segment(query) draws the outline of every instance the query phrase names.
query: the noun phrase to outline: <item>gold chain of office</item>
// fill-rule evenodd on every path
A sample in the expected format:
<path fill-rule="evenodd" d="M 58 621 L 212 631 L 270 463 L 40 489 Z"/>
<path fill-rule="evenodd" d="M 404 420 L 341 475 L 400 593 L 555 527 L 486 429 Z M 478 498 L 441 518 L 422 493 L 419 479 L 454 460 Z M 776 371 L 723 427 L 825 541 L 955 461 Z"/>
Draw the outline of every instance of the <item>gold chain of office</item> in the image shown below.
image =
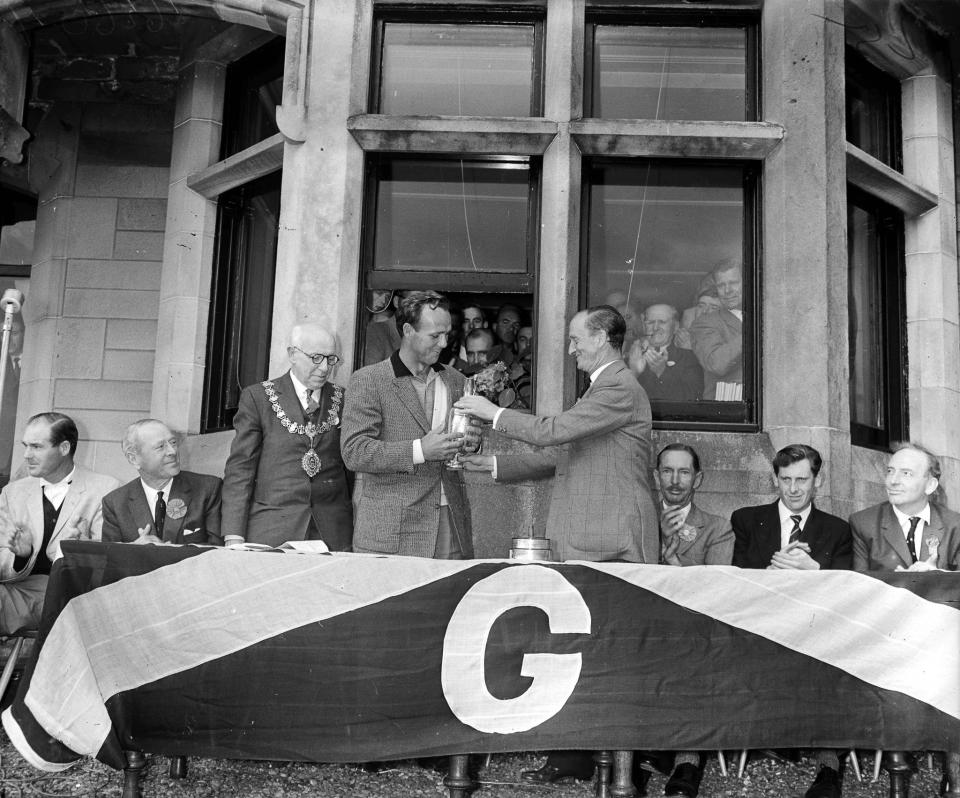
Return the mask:
<path fill-rule="evenodd" d="M 272 381 L 268 380 L 262 383 L 268 400 L 282 426 L 292 434 L 306 435 L 312 439 L 317 435 L 323 434 L 340 423 L 339 412 L 343 402 L 344 390 L 341 386 L 335 385 L 330 407 L 325 421 L 319 425 L 309 422 L 305 424 L 292 421 L 287 415 L 279 403 L 279 399 Z"/>

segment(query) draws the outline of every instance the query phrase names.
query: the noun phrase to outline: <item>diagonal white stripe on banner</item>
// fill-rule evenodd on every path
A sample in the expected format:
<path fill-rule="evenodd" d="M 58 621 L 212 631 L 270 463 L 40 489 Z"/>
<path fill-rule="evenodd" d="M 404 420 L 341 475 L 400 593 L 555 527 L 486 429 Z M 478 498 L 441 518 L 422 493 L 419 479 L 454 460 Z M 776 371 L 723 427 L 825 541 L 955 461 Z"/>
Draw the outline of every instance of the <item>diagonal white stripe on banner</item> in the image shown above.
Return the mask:
<path fill-rule="evenodd" d="M 369 555 L 283 555 L 217 550 L 135 577 L 130 577 L 75 598 L 61 613 L 42 647 L 25 703 L 43 728 L 78 754 L 96 755 L 112 728 L 103 702 L 114 695 L 220 658 L 279 634 L 369 605 L 442 579 L 476 565 L 478 561 L 438 561 L 422 558 Z M 364 582 L 357 583 L 357 558 L 364 558 Z"/>
<path fill-rule="evenodd" d="M 905 589 L 894 587 L 872 577 L 851 571 L 804 572 L 752 570 L 723 566 L 670 567 L 577 562 L 626 581 L 680 605 L 740 629 L 757 634 L 797 652 L 819 659 L 877 687 L 906 694 L 960 720 L 960 614 L 956 609 L 925 600 Z M 762 614 L 752 609 L 763 605 Z"/>

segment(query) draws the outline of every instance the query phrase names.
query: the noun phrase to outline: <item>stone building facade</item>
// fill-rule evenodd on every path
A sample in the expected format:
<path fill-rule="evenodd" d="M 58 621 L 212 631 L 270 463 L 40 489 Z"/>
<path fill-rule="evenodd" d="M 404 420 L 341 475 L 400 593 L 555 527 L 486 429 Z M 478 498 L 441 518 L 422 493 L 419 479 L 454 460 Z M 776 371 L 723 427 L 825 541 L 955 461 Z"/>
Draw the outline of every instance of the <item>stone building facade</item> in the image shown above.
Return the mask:
<path fill-rule="evenodd" d="M 960 8 L 954 0 L 744 0 L 692 2 L 537 0 L 411 3 L 404 0 L 101 0 L 79 4 L 56 0 L 0 0 L 0 188 L 3 202 L 35 200 L 35 219 L 3 211 L 3 231 L 26 225 L 33 232 L 29 263 L 5 264 L 0 245 L 0 274 L 27 288 L 26 329 L 15 429 L 32 413 L 54 407 L 79 420 L 83 464 L 129 479 L 118 441 L 129 421 L 151 414 L 186 434 L 188 468 L 220 474 L 230 443 L 229 412 L 237 381 L 261 379 L 284 369 L 286 336 L 296 322 L 321 320 L 337 331 L 345 360 L 336 378 L 344 384 L 361 357 L 367 289 L 429 287 L 491 304 L 516 298 L 531 315 L 537 341 L 534 374 L 536 412 L 557 413 L 577 396 L 577 373 L 567 352 L 566 325 L 573 312 L 629 279 L 650 303 L 669 295 L 670 270 L 637 272 L 631 257 L 599 264 L 598 232 L 631 202 L 597 190 L 640 166 L 673 176 L 688 190 L 673 205 L 698 213 L 719 175 L 734 175 L 734 204 L 738 227 L 733 240 L 743 260 L 745 390 L 742 401 L 660 409 L 655 443 L 681 440 L 698 448 L 708 470 L 700 503 L 719 514 L 774 497 L 768 460 L 776 449 L 795 440 L 818 447 L 827 461 L 820 505 L 842 516 L 881 499 L 885 447 L 891 438 L 913 438 L 943 457 L 946 502 L 960 508 L 960 317 L 956 199 Z M 392 196 L 402 219 L 404 190 L 424 190 L 418 168 L 461 169 L 460 189 L 476 188 L 494 168 L 519 170 L 525 222 L 520 265 L 490 270 L 458 261 L 394 268 L 379 248 L 390 232 L 377 197 Z M 511 535 L 544 524 L 545 485 L 498 486 L 469 477 L 479 556 L 505 556 Z M 694 111 L 609 117 L 597 111 L 605 86 L 645 90 L 669 73 L 677 86 L 691 82 Z M 503 81 L 513 93 L 517 51 L 530 62 L 529 104 L 519 111 L 447 109 L 439 95 Z M 450 77 L 453 59 L 477 57 L 476 31 L 493 66 L 487 76 Z M 730 80 L 742 98 L 733 117 L 697 114 L 729 90 Z M 650 250 L 669 237 L 669 193 L 662 186 Z M 267 275 L 235 270 L 251 253 L 268 254 Z M 231 85 L 245 81 L 255 104 L 233 98 Z M 623 183 L 644 197 L 653 184 L 631 176 Z M 731 30 L 740 36 L 732 54 L 716 55 Z M 515 45 L 518 29 L 529 29 L 529 44 Z M 406 163 L 415 164 L 407 183 L 397 176 Z M 430 75 L 416 77 L 420 54 Z"/>

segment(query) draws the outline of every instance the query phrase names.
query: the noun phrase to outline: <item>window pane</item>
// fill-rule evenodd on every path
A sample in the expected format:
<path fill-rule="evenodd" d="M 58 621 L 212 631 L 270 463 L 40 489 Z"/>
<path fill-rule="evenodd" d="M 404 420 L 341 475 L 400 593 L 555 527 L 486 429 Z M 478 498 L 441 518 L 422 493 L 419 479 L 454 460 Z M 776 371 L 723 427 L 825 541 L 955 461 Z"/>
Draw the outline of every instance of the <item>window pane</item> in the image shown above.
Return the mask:
<path fill-rule="evenodd" d="M 848 224 L 849 246 L 849 316 L 851 372 L 851 421 L 875 428 L 883 428 L 887 425 L 883 398 L 886 376 L 884 372 L 884 344 L 880 266 L 877 255 L 878 227 L 873 214 L 851 205 Z"/>
<path fill-rule="evenodd" d="M 515 161 L 487 162 L 455 160 L 392 159 L 383 161 L 379 167 L 376 193 L 374 270 L 506 272 L 526 272 L 528 264 L 528 224 L 530 199 L 530 168 L 528 163 Z"/>
<path fill-rule="evenodd" d="M 227 72 L 226 81 L 224 113 L 224 128 L 222 138 L 222 158 L 233 155 L 277 133 L 276 109 L 282 102 L 282 89 L 285 39 L 279 38 L 230 65 Z"/>
<path fill-rule="evenodd" d="M 746 119 L 746 32 L 744 28 L 720 28 L 598 25 L 595 29 L 592 99 L 592 117 L 679 120 L 705 120 L 742 121 Z"/>
<path fill-rule="evenodd" d="M 901 156 L 900 83 L 871 65 L 853 51 L 848 49 L 846 59 L 846 124 L 848 141 L 894 169 L 902 170 Z"/>
<path fill-rule="evenodd" d="M 535 25 L 425 24 L 384 22 L 379 102 L 376 113 L 403 115 L 510 116 L 530 116 L 533 91 Z"/>
<path fill-rule="evenodd" d="M 281 174 L 277 172 L 228 192 L 220 197 L 218 211 L 217 248 L 212 289 L 205 394 L 204 432 L 229 428 L 237 408 L 241 388 L 268 378 L 269 353 L 280 205 Z"/>
<path fill-rule="evenodd" d="M 745 167 L 721 165 L 682 165 L 651 161 L 594 164 L 589 171 L 589 233 L 587 277 L 589 303 L 607 302 L 619 308 L 629 323 L 624 352 L 652 400 L 655 420 L 749 421 L 747 405 L 751 400 L 751 377 L 745 378 L 743 350 L 752 351 L 744 310 L 749 284 L 744 282 L 743 255 L 747 233 Z"/>

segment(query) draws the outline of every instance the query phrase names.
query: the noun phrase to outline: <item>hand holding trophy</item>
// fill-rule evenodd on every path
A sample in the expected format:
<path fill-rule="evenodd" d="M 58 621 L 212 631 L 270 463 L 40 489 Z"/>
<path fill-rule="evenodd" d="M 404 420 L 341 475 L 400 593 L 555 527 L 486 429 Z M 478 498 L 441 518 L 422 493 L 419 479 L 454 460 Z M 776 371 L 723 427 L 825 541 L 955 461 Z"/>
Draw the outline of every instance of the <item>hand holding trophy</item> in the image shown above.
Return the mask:
<path fill-rule="evenodd" d="M 449 460 L 444 464 L 450 469 L 463 469 L 463 464 L 460 460 L 460 455 L 464 450 L 464 443 L 467 439 L 466 434 L 471 425 L 470 413 L 458 408 L 454 404 L 448 412 L 445 432 L 449 434 L 459 434 L 465 436 L 461 441 L 460 450 Z M 475 391 L 474 379 L 471 377 L 466 379 L 464 387 L 464 396 L 474 395 Z"/>

